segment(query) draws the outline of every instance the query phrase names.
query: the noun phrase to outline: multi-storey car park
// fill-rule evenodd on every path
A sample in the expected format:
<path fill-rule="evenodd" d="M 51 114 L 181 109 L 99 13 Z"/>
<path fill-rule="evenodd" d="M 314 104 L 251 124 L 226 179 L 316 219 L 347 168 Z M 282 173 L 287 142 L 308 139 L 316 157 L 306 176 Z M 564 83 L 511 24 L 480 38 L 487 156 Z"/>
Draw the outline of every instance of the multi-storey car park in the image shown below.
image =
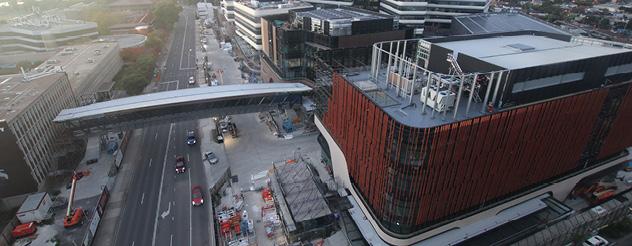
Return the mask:
<path fill-rule="evenodd" d="M 9 20 L 7 24 L 0 25 L 0 53 L 14 52 L 19 51 L 48 51 L 67 44 L 83 39 L 95 39 L 98 35 L 96 23 L 65 19 L 64 17 L 53 15 L 47 15 L 37 12 L 31 14 Z"/>
<path fill-rule="evenodd" d="M 529 213 L 529 203 L 544 195 L 560 200 L 566 197 L 580 179 L 620 163 L 627 154 L 625 148 L 632 145 L 632 132 L 628 129 L 632 118 L 632 47 L 622 44 L 536 31 L 518 31 L 492 34 L 456 36 L 423 40 L 406 40 L 382 42 L 373 45 L 372 64 L 369 71 L 333 73 L 331 80 L 318 79 L 315 97 L 318 108 L 315 121 L 322 135 L 319 139 L 326 154 L 331 160 L 334 176 L 349 192 L 381 239 L 391 245 L 408 245 L 423 241 L 453 245 Z"/>

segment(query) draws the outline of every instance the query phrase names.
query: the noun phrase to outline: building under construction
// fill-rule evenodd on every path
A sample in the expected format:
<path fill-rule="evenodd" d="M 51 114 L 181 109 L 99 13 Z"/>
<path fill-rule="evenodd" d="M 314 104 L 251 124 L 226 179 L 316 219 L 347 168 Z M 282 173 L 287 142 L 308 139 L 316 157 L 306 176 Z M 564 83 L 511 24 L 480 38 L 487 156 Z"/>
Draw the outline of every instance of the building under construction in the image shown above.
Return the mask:
<path fill-rule="evenodd" d="M 271 185 L 287 234 L 289 241 L 293 242 L 298 241 L 306 241 L 319 238 L 325 238 L 335 232 L 337 227 L 336 220 L 323 195 L 323 189 L 319 186 L 319 182 L 314 174 L 315 171 L 306 163 L 301 161 L 297 162 L 291 161 L 280 164 L 274 163 L 271 181 Z"/>

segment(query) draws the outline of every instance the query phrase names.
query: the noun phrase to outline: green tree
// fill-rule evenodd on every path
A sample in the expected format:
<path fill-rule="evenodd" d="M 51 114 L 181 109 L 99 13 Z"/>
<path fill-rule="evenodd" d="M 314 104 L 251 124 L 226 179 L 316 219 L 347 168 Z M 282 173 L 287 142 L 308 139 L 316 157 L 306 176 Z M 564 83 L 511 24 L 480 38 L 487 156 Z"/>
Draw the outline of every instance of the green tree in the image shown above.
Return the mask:
<path fill-rule="evenodd" d="M 162 0 L 154 5 L 152 12 L 154 18 L 153 22 L 154 26 L 159 29 L 170 30 L 172 29 L 175 22 L 177 21 L 181 8 L 175 1 L 171 0 Z"/>
<path fill-rule="evenodd" d="M 155 60 L 156 62 L 155 56 L 151 53 L 145 53 L 141 55 L 140 55 L 137 60 L 135 66 L 137 66 L 137 69 L 142 72 L 146 76 L 150 76 L 152 71 L 155 66 Z"/>
<path fill-rule="evenodd" d="M 84 14 L 83 19 L 97 23 L 97 31 L 102 35 L 107 35 L 111 34 L 110 30 L 109 28 L 113 25 L 122 23 L 124 17 L 120 13 L 112 12 L 102 9 L 104 8 L 97 7 L 86 10 L 83 14 Z"/>
<path fill-rule="evenodd" d="M 602 18 L 599 22 L 599 27 L 603 29 L 610 29 L 610 20 L 606 18 Z"/>
<path fill-rule="evenodd" d="M 145 43 L 145 47 L 152 50 L 152 51 L 157 52 L 161 49 L 164 43 L 159 30 L 155 30 L 157 31 L 150 32 Z"/>

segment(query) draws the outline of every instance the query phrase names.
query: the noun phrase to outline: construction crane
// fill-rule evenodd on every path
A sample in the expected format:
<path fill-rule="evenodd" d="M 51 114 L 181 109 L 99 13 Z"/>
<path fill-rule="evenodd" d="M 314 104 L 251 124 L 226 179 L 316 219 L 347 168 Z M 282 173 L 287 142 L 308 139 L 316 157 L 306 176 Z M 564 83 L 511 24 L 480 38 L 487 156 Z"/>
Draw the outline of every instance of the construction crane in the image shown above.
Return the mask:
<path fill-rule="evenodd" d="M 78 179 L 76 174 L 73 174 L 72 178 L 71 189 L 66 214 L 64 220 L 64 228 L 71 228 L 75 226 L 83 223 L 84 212 L 82 208 L 77 208 L 73 210 L 72 206 L 74 201 L 74 197 L 76 189 L 77 183 L 76 185 L 77 179 Z"/>

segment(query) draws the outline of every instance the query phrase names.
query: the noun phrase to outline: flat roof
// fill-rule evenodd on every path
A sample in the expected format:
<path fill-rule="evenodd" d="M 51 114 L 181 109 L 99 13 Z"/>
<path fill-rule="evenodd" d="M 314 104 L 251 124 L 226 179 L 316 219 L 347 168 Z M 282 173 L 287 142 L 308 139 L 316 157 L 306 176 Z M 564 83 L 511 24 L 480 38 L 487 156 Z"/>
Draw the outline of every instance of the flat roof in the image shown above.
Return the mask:
<path fill-rule="evenodd" d="M 89 84 L 95 81 L 87 80 L 104 65 L 103 64 L 112 59 L 111 53 L 116 53 L 115 56 L 118 56 L 119 51 L 119 47 L 117 43 L 103 42 L 95 42 L 95 43 L 71 46 L 66 47 L 43 63 L 34 69 L 35 71 L 49 69 L 56 66 L 60 66 L 68 75 L 69 80 L 74 91 L 80 95 Z M 98 56 L 96 50 L 100 50 Z"/>
<path fill-rule="evenodd" d="M 108 4 L 108 6 L 115 7 L 134 6 L 141 5 L 145 5 L 149 6 L 153 4 L 152 0 L 116 0 Z"/>
<path fill-rule="evenodd" d="M 632 52 L 630 49 L 624 49 L 582 44 L 562 41 L 542 36 L 526 35 L 518 35 L 516 36 L 502 36 L 487 38 L 465 40 L 434 43 L 435 45 L 455 51 L 510 70 L 572 61 L 615 54 Z"/>
<path fill-rule="evenodd" d="M 65 19 L 67 18 L 57 15 L 41 15 L 32 13 L 10 19 L 7 24 L 0 25 L 0 32 L 12 32 L 35 35 L 51 33 L 62 33 L 87 29 L 96 29 L 97 25 L 95 22 L 90 22 L 79 20 Z"/>
<path fill-rule="evenodd" d="M 22 204 L 17 213 L 21 213 L 31 211 L 37 209 L 42 200 L 46 196 L 46 192 L 40 192 L 38 193 L 32 194 L 28 196 Z"/>
<path fill-rule="evenodd" d="M 366 11 L 357 10 L 346 8 L 333 8 L 331 9 L 318 9 L 309 11 L 301 12 L 296 13 L 297 16 L 305 17 L 309 17 L 322 20 L 333 21 L 351 21 L 349 22 L 358 21 L 369 20 L 386 19 L 393 18 L 377 13 L 373 13 Z"/>
<path fill-rule="evenodd" d="M 457 16 L 453 17 L 453 23 L 457 23 L 464 27 L 470 34 L 480 34 L 506 32 L 523 31 L 525 30 L 538 31 L 571 36 L 570 34 L 546 22 L 518 13 L 480 13 L 482 14 L 477 14 L 462 16 Z"/>
<path fill-rule="evenodd" d="M 233 1 L 236 3 L 247 7 L 251 9 L 258 10 L 281 9 L 289 9 L 303 7 L 312 7 L 312 5 L 308 3 L 304 2 L 296 1 L 293 2 L 285 0 L 273 1 L 247 1 L 241 0 L 243 1 Z"/>
<path fill-rule="evenodd" d="M 301 161 L 301 162 L 291 164 L 275 165 L 276 171 L 275 175 L 280 186 L 283 191 L 283 195 L 288 206 L 292 217 L 294 221 L 299 222 L 319 218 L 331 214 L 331 212 L 313 177 L 312 173 L 309 169 L 306 163 Z"/>
<path fill-rule="evenodd" d="M 255 95 L 285 93 L 295 93 L 312 91 L 310 88 L 300 83 L 266 83 L 262 84 L 243 84 L 193 88 L 160 92 L 129 97 L 96 103 L 80 107 L 62 110 L 53 121 L 60 122 L 85 118 L 98 117 L 107 114 L 116 113 L 122 111 L 128 111 L 160 107 L 175 104 L 184 104 L 207 101 L 217 99 L 223 99 Z"/>
<path fill-rule="evenodd" d="M 52 73 L 31 79 L 28 83 L 23 81 L 23 76 L 19 74 L 0 76 L 0 120 L 10 121 L 11 120 L 29 106 L 54 84 L 59 81 L 64 77 L 66 77 L 65 73 Z"/>
<path fill-rule="evenodd" d="M 446 124 L 487 114 L 487 112 L 480 112 L 483 104 L 471 101 L 471 108 L 468 115 L 465 109 L 467 104 L 467 100 L 459 100 L 459 109 L 455 119 L 453 111 L 445 112 L 438 112 L 434 110 L 429 106 L 424 106 L 419 103 L 415 106 L 410 106 L 408 98 L 398 96 L 398 91 L 393 87 L 386 87 L 377 84 L 369 78 L 370 71 L 361 71 L 352 75 L 345 75 L 345 79 L 351 84 L 357 88 L 392 118 L 407 126 L 423 128 L 432 127 Z M 378 81 L 386 81 L 386 69 L 380 69 Z M 426 81 L 425 75 L 420 75 L 420 81 Z M 419 95 L 416 95 L 414 100 L 419 100 Z M 425 114 L 421 112 L 424 110 Z"/>

